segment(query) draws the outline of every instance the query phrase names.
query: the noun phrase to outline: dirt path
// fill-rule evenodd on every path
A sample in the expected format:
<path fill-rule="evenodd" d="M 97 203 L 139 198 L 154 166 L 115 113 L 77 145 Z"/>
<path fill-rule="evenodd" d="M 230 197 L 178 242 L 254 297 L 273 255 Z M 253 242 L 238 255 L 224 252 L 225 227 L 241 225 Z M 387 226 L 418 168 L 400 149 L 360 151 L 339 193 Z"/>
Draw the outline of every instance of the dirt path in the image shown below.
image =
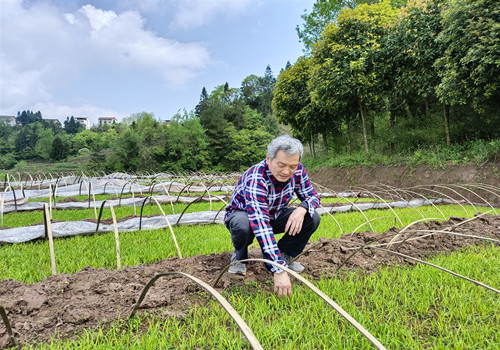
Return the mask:
<path fill-rule="evenodd" d="M 112 271 L 104 269 L 86 268 L 74 274 L 62 274 L 50 277 L 41 282 L 29 285 L 13 280 L 0 280 L 0 305 L 6 309 L 12 326 L 16 342 L 46 341 L 59 332 L 62 337 L 70 338 L 86 329 L 95 329 L 100 325 L 106 325 L 121 317 L 126 317 L 131 311 L 145 285 L 157 273 L 172 271 L 185 272 L 212 284 L 222 270 L 229 262 L 230 253 L 197 256 L 181 260 L 176 258 L 163 260 L 154 264 L 126 267 L 120 271 Z M 398 231 L 390 230 L 381 235 L 369 233 L 345 235 L 340 239 L 324 239 L 308 245 L 309 251 L 298 259 L 306 268 L 305 273 L 317 279 L 321 276 L 334 274 L 337 267 L 345 261 L 355 247 L 381 239 L 377 243 L 389 242 Z M 184 278 L 174 276 L 161 279 L 151 288 L 141 307 L 141 311 L 159 311 L 163 308 L 165 314 L 183 316 L 187 306 L 198 300 L 192 292 L 201 288 Z M 479 243 L 477 239 L 441 233 L 417 240 L 406 241 L 397 251 L 418 258 L 426 258 L 440 253 L 453 251 L 469 245 Z M 500 239 L 500 216 L 487 215 L 455 227 L 452 232 Z M 394 263 L 405 263 L 404 259 L 382 251 L 364 250 L 351 258 L 344 267 L 349 269 L 358 268 L 373 272 L 379 264 Z M 272 294 L 271 287 L 263 282 L 273 278 L 261 263 L 249 264 L 247 275 L 243 277 L 225 274 L 218 286 L 219 291 L 235 284 L 242 285 L 244 281 L 257 281 Z M 440 230 L 465 222 L 460 218 L 454 218 L 444 223 L 435 222 L 415 225 L 411 228 Z M 7 345 L 8 335 L 4 324 L 0 322 L 0 349 Z M 261 258 L 260 250 L 254 247 L 250 252 L 250 257 Z M 405 232 L 402 237 L 415 236 L 415 233 Z"/>

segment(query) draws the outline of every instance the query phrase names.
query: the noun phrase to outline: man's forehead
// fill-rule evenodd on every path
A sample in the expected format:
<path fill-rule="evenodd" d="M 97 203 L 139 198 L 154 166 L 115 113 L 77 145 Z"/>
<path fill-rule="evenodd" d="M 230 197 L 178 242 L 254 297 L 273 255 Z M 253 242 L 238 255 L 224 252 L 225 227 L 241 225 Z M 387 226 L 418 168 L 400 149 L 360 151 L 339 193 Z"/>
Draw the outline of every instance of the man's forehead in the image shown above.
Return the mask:
<path fill-rule="evenodd" d="M 300 154 L 298 153 L 290 155 L 285 152 L 286 151 L 280 150 L 277 153 L 275 158 L 278 162 L 286 164 L 298 164 L 298 163 L 300 159 Z"/>

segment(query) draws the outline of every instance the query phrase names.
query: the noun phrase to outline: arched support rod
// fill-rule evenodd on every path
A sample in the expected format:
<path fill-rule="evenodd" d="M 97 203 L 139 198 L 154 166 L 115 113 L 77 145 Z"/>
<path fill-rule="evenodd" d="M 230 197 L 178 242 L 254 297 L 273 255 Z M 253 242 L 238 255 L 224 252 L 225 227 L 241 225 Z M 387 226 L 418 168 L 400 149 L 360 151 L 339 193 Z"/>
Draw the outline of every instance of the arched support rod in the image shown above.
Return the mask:
<path fill-rule="evenodd" d="M 490 286 L 484 284 L 480 282 L 461 275 L 434 264 L 415 258 L 404 254 L 383 248 L 370 246 L 367 246 L 363 248 L 374 249 L 384 251 L 388 253 L 397 255 L 402 257 L 406 259 L 412 260 L 438 269 L 465 280 L 470 282 L 478 286 L 484 287 L 484 288 L 492 291 L 500 295 L 500 291 Z"/>
<path fill-rule="evenodd" d="M 171 271 L 173 272 L 159 273 L 153 277 L 144 288 L 138 300 L 129 317 L 130 319 L 135 315 L 147 293 L 152 286 L 160 277 L 177 274 L 187 278 L 193 281 L 202 287 L 212 295 L 222 306 L 230 316 L 231 316 L 250 343 L 253 349 L 263 349 L 257 338 L 255 336 L 250 328 L 237 312 L 225 298 L 211 286 L 199 279 L 186 273 Z"/>
<path fill-rule="evenodd" d="M 15 339 L 13 335 L 12 329 L 5 310 L 3 306 L 0 306 L 0 314 L 3 321 L 6 327 L 7 333 L 8 333 L 9 341 L 6 346 L 15 346 Z"/>
<path fill-rule="evenodd" d="M 383 345 L 360 324 L 351 316 L 329 297 L 325 294 L 319 289 L 306 279 L 290 269 L 271 260 L 254 258 L 237 261 L 240 262 L 263 262 L 277 267 L 284 270 L 300 281 L 308 287 L 325 301 L 339 313 L 343 317 L 361 333 L 378 349 L 386 349 Z M 218 277 L 213 285 L 215 287 L 222 276 L 229 268 L 232 265 L 238 262 L 234 262 L 225 267 Z"/>

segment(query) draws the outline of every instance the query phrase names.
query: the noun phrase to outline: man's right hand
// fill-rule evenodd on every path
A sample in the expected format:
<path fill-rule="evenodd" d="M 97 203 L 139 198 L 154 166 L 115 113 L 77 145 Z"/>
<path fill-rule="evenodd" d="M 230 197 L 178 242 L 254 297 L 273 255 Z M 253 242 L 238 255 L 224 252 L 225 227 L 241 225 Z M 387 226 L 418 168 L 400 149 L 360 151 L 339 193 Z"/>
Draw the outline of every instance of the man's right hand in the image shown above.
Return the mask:
<path fill-rule="evenodd" d="M 274 292 L 279 296 L 277 297 L 287 296 L 291 296 L 291 284 L 287 271 L 283 271 L 279 273 L 274 273 Z"/>

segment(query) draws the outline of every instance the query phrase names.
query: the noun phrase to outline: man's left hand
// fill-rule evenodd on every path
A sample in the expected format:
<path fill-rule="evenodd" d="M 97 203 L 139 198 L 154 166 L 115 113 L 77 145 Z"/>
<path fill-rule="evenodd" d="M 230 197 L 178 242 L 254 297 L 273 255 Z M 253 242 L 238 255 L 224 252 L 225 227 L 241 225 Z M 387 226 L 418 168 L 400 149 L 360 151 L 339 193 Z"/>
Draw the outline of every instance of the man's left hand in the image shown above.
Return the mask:
<path fill-rule="evenodd" d="M 285 233 L 286 231 L 289 235 L 293 236 L 301 231 L 304 219 L 304 217 L 307 212 L 307 210 L 303 207 L 297 207 L 291 214 L 288 219 L 285 228 Z"/>

